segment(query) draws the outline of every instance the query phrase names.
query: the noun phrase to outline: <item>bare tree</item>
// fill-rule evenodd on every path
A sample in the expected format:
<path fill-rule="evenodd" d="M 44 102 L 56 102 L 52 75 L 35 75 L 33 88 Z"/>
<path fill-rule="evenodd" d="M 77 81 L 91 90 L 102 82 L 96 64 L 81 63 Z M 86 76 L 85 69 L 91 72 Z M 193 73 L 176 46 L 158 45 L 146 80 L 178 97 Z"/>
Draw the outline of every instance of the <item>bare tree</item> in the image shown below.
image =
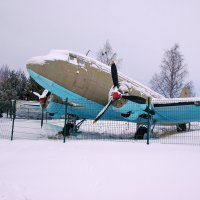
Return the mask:
<path fill-rule="evenodd" d="M 166 97 L 174 98 L 175 97 L 179 97 L 182 89 L 186 86 L 190 87 L 192 93 L 191 94 L 192 96 L 193 90 L 193 86 L 192 82 L 186 83 L 185 82 L 185 78 L 188 73 L 186 69 L 186 65 L 184 63 L 184 59 L 179 49 L 179 45 L 175 44 L 170 50 L 166 50 L 164 54 L 162 62 L 160 66 L 161 71 L 159 72 L 161 73 L 155 73 L 152 78 L 150 82 L 151 88 Z"/>
<path fill-rule="evenodd" d="M 119 65 L 122 60 L 123 59 L 119 59 L 117 53 L 115 52 L 114 51 L 111 46 L 108 40 L 107 40 L 102 49 L 101 47 L 97 53 L 97 60 L 105 64 L 110 66 L 113 59 L 114 59 L 117 64 Z"/>

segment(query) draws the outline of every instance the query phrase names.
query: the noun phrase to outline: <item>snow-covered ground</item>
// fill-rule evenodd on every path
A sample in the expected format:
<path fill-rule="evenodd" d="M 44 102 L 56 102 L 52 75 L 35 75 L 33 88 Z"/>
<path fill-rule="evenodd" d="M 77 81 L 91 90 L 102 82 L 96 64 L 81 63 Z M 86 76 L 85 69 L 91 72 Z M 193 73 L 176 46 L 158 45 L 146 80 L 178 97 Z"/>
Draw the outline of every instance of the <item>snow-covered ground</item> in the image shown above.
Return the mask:
<path fill-rule="evenodd" d="M 200 181 L 200 148 L 195 146 L 175 145 L 167 145 L 155 144 L 147 145 L 143 143 L 126 142 L 71 140 L 63 143 L 59 140 L 15 140 L 11 141 L 4 139 L 0 139 L 0 200 L 47 200 L 85 199 L 89 200 L 116 199 L 131 199 L 144 200 L 148 199 L 157 200 L 175 200 L 179 199 L 184 200 L 200 200 L 200 195 L 199 189 Z"/>
<path fill-rule="evenodd" d="M 15 119 L 14 138 L 12 142 L 9 140 L 12 126 L 12 120 L 5 117 L 0 119 L 0 150 L 1 154 L 0 159 L 0 200 L 42 200 L 46 199 L 50 200 L 59 199 L 110 199 L 163 199 L 200 200 L 200 194 L 198 190 L 200 183 L 200 159 L 199 155 L 200 151 L 200 137 L 199 124 L 195 123 L 191 125 L 191 131 L 177 134 L 174 134 L 175 127 L 163 126 L 159 126 L 155 128 L 158 138 L 151 139 L 149 146 L 144 143 L 147 141 L 136 141 L 132 139 L 137 126 L 133 123 L 100 121 L 93 125 L 91 121 L 86 121 L 81 127 L 78 133 L 66 139 L 65 145 L 62 140 L 48 140 L 62 130 L 64 120 L 51 120 L 45 121 L 42 130 L 40 127 L 40 120 Z M 193 146 L 179 145 L 164 145 L 155 143 L 184 144 L 192 144 Z M 88 141 L 84 139 L 97 139 Z"/>
<path fill-rule="evenodd" d="M 133 140 L 136 129 L 136 124 L 132 123 L 124 122 L 100 121 L 97 123 L 93 124 L 92 120 L 88 120 L 83 123 L 78 132 L 67 138 L 67 140 L 72 139 L 79 140 L 92 139 L 115 140 L 121 141 L 122 140 L 131 140 L 131 142 L 141 142 L 145 143 L 147 141 L 137 141 Z M 41 120 L 36 120 L 16 119 L 14 129 L 14 139 L 24 139 L 45 140 L 58 138 L 62 138 L 60 134 L 57 138 L 56 136 L 58 132 L 62 131 L 64 124 L 64 119 L 56 120 L 44 120 L 43 128 L 40 127 Z M 150 139 L 150 143 L 156 143 L 179 144 L 185 144 L 196 145 L 200 146 L 200 123 L 192 123 L 190 131 L 178 133 L 176 131 L 176 126 L 156 126 L 154 130 L 154 137 Z M 0 138 L 5 138 L 9 139 L 11 134 L 12 125 L 12 121 L 5 117 L 0 119 Z"/>
<path fill-rule="evenodd" d="M 164 126 L 158 127 L 154 130 L 161 136 L 155 139 L 151 139 L 150 145 L 146 145 L 144 140 L 139 142 L 129 139 L 132 137 L 136 127 L 133 123 L 117 122 L 110 122 L 102 121 L 92 125 L 91 121 L 85 122 L 81 128 L 79 133 L 66 139 L 65 145 L 62 140 L 50 140 L 48 138 L 57 134 L 57 132 L 62 130 L 64 120 L 52 120 L 44 121 L 44 125 L 41 130 L 39 120 L 15 119 L 14 137 L 13 141 L 8 140 L 10 137 L 12 120 L 5 118 L 0 118 L 0 154 L 0 200 L 42 200 L 46 199 L 50 200 L 83 199 L 91 200 L 98 199 L 131 199 L 175 200 L 179 199 L 184 200 L 200 200 L 200 194 L 199 190 L 200 180 L 200 149 L 199 124 L 192 124 L 191 131 L 174 135 L 173 131 L 174 127 L 169 128 Z M 175 145 L 175 143 L 186 144 L 193 144 L 191 145 Z M 84 139 L 106 139 L 104 140 L 86 140 Z M 164 144 L 156 144 L 159 143 L 170 143 L 174 145 Z"/>

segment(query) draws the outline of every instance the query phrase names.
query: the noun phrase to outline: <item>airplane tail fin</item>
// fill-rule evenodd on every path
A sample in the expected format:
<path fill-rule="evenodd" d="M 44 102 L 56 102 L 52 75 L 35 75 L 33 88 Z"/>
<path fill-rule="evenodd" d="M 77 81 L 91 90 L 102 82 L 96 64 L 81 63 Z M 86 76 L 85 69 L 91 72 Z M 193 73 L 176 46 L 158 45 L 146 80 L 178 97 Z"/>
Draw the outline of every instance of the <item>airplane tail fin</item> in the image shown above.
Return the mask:
<path fill-rule="evenodd" d="M 180 94 L 180 98 L 184 98 L 191 97 L 191 93 L 190 89 L 186 86 L 184 87 L 183 88 Z"/>

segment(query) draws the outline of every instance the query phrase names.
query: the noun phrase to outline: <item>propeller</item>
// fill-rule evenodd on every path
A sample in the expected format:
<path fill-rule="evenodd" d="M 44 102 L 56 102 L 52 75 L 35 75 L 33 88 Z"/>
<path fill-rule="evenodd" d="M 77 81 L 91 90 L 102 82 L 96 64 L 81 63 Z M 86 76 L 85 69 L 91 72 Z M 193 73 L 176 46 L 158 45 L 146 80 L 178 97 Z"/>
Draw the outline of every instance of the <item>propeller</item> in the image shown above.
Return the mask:
<path fill-rule="evenodd" d="M 47 99 L 47 98 L 51 93 L 46 89 L 45 89 L 42 94 L 41 96 L 39 93 L 35 92 L 32 93 L 39 98 L 40 103 L 45 103 Z"/>
<path fill-rule="evenodd" d="M 130 101 L 140 104 L 144 104 L 146 103 L 146 99 L 142 98 L 142 97 L 130 95 L 121 93 L 119 90 L 119 84 L 117 68 L 114 61 L 112 61 L 111 68 L 111 73 L 113 84 L 113 92 L 112 92 L 108 102 L 106 106 L 102 109 L 96 117 L 93 123 L 97 122 L 103 115 L 112 103 L 122 98 L 123 98 Z"/>
<path fill-rule="evenodd" d="M 46 89 L 45 89 L 42 94 L 41 96 L 39 93 L 35 92 L 32 93 L 37 96 L 39 99 L 42 109 L 41 126 L 42 129 L 43 124 L 44 113 L 44 109 L 46 105 L 47 98 L 50 96 L 51 92 Z"/>

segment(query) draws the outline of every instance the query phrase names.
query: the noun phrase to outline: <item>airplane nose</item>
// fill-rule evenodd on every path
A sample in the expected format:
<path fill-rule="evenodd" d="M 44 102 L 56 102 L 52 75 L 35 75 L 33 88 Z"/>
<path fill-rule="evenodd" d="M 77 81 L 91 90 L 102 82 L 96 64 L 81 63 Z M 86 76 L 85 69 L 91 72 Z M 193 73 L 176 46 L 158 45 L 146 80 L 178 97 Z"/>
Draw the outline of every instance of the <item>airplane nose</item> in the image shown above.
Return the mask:
<path fill-rule="evenodd" d="M 74 58 L 71 62 L 70 54 L 71 56 L 70 52 L 64 50 L 58 51 L 60 50 L 56 51 L 51 51 L 48 55 L 44 56 L 34 57 L 27 61 L 27 65 L 26 65 L 29 75 L 38 83 L 43 87 L 49 90 L 52 90 L 52 85 L 53 85 L 57 84 L 56 88 L 60 87 L 68 89 L 73 88 L 73 86 L 77 83 L 76 81 L 80 75 L 77 71 L 78 70 L 82 73 L 79 66 L 74 62 L 78 59 Z M 58 95 L 60 95 L 60 93 L 64 93 L 62 88 L 62 92 L 61 90 Z M 54 92 L 55 94 L 56 90 L 54 87 Z M 67 95 L 62 95 L 65 96 Z"/>

